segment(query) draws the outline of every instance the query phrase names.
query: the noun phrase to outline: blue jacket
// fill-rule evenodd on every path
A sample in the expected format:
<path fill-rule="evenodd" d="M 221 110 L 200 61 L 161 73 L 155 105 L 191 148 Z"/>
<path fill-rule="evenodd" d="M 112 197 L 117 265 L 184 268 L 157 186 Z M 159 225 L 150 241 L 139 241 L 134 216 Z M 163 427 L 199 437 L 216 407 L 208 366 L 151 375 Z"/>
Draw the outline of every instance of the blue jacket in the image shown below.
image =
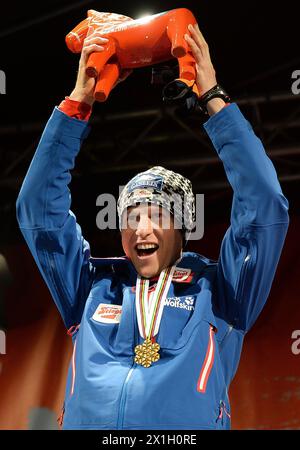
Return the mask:
<path fill-rule="evenodd" d="M 161 359 L 147 369 L 134 363 L 134 347 L 143 341 L 139 334 L 135 309 L 136 270 L 127 258 L 99 259 L 90 257 L 90 249 L 70 208 L 71 199 L 68 184 L 71 178 L 70 173 L 82 142 L 88 134 L 89 128 L 85 122 L 68 117 L 56 107 L 45 129 L 21 189 L 17 202 L 17 215 L 19 224 L 25 239 L 58 307 L 67 328 L 77 324 L 72 337 L 74 348 L 68 374 L 65 398 L 64 429 L 221 429 L 230 427 L 230 408 L 228 396 L 228 387 L 237 369 L 244 336 L 253 324 L 266 302 L 284 241 L 288 225 L 288 203 L 282 192 L 273 166 L 262 145 L 236 104 L 231 104 L 210 118 L 204 126 L 223 164 L 234 193 L 231 216 L 231 224 L 223 239 L 219 260 L 215 262 L 195 253 L 185 253 L 177 265 L 181 270 L 173 280 L 167 297 L 157 340 L 161 347 Z M 102 321 L 106 313 L 110 313 L 109 305 L 118 305 L 119 321 Z M 94 315 L 104 303 L 104 314 Z"/>

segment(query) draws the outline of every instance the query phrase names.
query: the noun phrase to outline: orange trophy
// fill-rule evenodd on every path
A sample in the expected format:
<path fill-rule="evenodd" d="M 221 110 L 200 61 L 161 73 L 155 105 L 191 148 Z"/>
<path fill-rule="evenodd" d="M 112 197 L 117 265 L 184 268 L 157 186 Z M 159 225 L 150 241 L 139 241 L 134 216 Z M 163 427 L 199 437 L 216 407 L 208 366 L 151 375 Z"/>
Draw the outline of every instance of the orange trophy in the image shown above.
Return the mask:
<path fill-rule="evenodd" d="M 97 78 L 94 94 L 95 99 L 100 102 L 105 102 L 111 90 L 119 78 L 132 69 L 153 65 L 177 58 L 179 66 L 179 78 L 168 84 L 164 90 L 165 99 L 181 98 L 188 91 L 198 98 L 199 94 L 195 81 L 196 76 L 195 61 L 183 34 L 188 33 L 188 24 L 196 25 L 196 20 L 191 11 L 185 8 L 180 8 L 135 20 L 119 14 L 89 10 L 86 19 L 79 23 L 66 37 L 66 44 L 73 53 L 81 53 L 85 37 L 95 29 L 110 41 L 104 44 L 105 51 L 100 53 L 94 52 L 89 57 L 86 72 L 88 76 Z"/>

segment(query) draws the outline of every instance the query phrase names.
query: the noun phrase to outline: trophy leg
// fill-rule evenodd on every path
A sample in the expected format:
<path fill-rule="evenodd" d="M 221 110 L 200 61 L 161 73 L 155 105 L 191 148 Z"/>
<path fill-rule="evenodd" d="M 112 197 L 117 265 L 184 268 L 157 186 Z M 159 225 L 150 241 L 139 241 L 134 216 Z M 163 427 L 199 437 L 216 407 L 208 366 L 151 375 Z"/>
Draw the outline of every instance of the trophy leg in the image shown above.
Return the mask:
<path fill-rule="evenodd" d="M 117 63 L 110 63 L 105 65 L 103 69 L 100 73 L 95 87 L 94 96 L 96 100 L 100 102 L 104 102 L 107 98 L 110 92 L 114 86 L 118 79 L 120 74 L 119 67 Z"/>
<path fill-rule="evenodd" d="M 180 78 L 188 80 L 195 80 L 196 78 L 195 60 L 190 52 L 189 51 L 186 55 L 181 58 L 178 58 L 179 68 L 179 78 Z"/>
<path fill-rule="evenodd" d="M 104 67 L 111 56 L 115 54 L 116 50 L 115 40 L 111 39 L 110 39 L 108 43 L 104 45 L 105 50 L 100 52 L 94 52 L 89 56 L 87 64 L 86 71 L 87 76 L 97 78 L 100 73 Z"/>
<path fill-rule="evenodd" d="M 176 58 L 180 58 L 184 56 L 188 51 L 188 45 L 184 38 L 184 35 L 187 31 L 187 27 L 188 23 L 177 16 L 175 21 L 175 17 L 171 17 L 168 23 L 167 30 L 167 34 L 171 42 L 171 54 Z"/>

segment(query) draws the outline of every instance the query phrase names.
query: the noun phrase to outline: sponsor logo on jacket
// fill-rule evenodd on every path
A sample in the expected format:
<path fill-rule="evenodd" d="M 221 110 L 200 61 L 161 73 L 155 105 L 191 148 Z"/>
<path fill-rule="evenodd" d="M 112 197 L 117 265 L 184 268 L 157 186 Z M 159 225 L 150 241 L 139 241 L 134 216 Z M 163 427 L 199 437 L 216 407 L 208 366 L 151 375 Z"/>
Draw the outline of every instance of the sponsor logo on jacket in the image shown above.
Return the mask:
<path fill-rule="evenodd" d="M 173 276 L 172 281 L 179 282 L 184 282 L 188 283 L 191 282 L 194 274 L 192 273 L 191 269 L 189 269 L 181 268 L 177 267 L 174 272 Z"/>
<path fill-rule="evenodd" d="M 119 323 L 121 318 L 122 306 L 120 305 L 106 304 L 100 303 L 95 312 L 92 318 L 98 322 L 107 323 Z"/>
<path fill-rule="evenodd" d="M 165 300 L 165 306 L 169 306 L 171 307 L 189 310 L 189 311 L 194 310 L 194 300 L 195 300 L 193 296 L 187 296 L 183 297 L 170 297 Z"/>

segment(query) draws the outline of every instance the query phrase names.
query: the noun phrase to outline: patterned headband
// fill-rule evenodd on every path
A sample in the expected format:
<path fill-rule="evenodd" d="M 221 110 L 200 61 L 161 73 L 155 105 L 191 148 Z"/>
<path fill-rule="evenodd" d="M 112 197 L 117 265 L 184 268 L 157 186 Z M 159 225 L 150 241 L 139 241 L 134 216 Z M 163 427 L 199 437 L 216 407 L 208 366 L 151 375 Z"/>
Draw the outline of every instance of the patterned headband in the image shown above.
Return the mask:
<path fill-rule="evenodd" d="M 120 194 L 117 205 L 119 217 L 119 225 L 121 230 L 122 213 L 129 207 L 142 203 L 149 203 L 158 205 L 168 210 L 174 217 L 179 225 L 185 233 L 185 239 L 188 240 L 188 236 L 195 226 L 195 198 L 192 189 L 191 181 L 179 174 L 159 166 L 155 166 L 148 170 L 138 174 L 128 182 Z"/>

